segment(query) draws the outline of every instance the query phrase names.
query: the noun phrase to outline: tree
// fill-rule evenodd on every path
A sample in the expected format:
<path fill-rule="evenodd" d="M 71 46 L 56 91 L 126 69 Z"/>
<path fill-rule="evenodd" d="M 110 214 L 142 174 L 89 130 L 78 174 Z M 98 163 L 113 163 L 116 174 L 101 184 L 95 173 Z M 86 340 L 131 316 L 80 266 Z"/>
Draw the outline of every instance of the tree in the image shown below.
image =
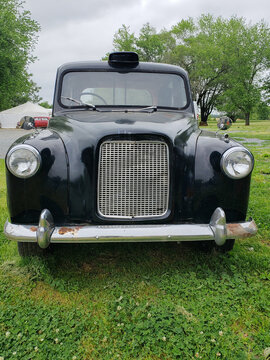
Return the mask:
<path fill-rule="evenodd" d="M 130 27 L 123 24 L 114 35 L 113 40 L 113 51 L 117 52 L 124 51 L 136 51 L 136 38 L 134 33 L 130 33 Z M 109 56 L 109 52 L 101 59 L 104 61 L 108 60 Z"/>
<path fill-rule="evenodd" d="M 123 25 L 115 34 L 113 40 L 114 51 L 133 51 L 137 52 L 139 56 L 141 61 L 152 62 L 160 62 L 164 57 L 164 55 L 172 45 L 171 43 L 173 40 L 168 31 L 164 30 L 159 33 L 157 33 L 155 28 L 146 23 L 141 29 L 138 37 L 136 37 L 134 33 L 130 33 L 130 26 Z M 105 57 L 108 58 L 108 53 Z"/>
<path fill-rule="evenodd" d="M 146 23 L 140 31 L 139 36 L 136 40 L 135 44 L 136 44 L 137 51 L 142 61 L 151 62 L 160 62 L 163 58 L 166 46 L 165 36 L 165 30 L 164 33 L 157 34 L 156 29 L 148 23 Z"/>
<path fill-rule="evenodd" d="M 43 107 L 48 109 L 52 109 L 53 106 L 48 103 L 47 101 L 42 101 L 44 102 L 40 102 L 39 105 Z"/>
<path fill-rule="evenodd" d="M 229 70 L 226 75 L 225 82 L 225 90 L 222 95 L 220 110 L 240 112 L 245 116 L 246 125 L 249 125 L 251 112 L 256 108 L 266 94 L 264 90 L 266 79 L 265 74 L 269 68 L 270 52 L 270 31 L 267 25 L 262 21 L 254 25 L 249 24 L 242 18 L 237 18 L 233 17 L 227 23 L 226 33 L 223 36 L 223 44 L 225 51 L 228 55 Z"/>
<path fill-rule="evenodd" d="M 256 118 L 259 120 L 269 120 L 270 118 L 270 107 L 264 102 L 260 102 L 255 110 L 256 110 Z"/>
<path fill-rule="evenodd" d="M 125 26 L 116 33 L 114 37 L 114 45 L 116 50 L 121 51 L 127 50 L 125 39 L 132 39 L 132 49 L 138 52 L 141 60 L 145 61 L 166 62 L 181 66 L 189 73 L 194 100 L 196 99 L 201 111 L 201 119 L 205 124 L 209 115 L 212 111 L 216 101 L 223 89 L 222 83 L 220 79 L 226 68 L 226 57 L 223 55 L 220 47 L 219 36 L 222 31 L 222 27 L 219 20 L 218 24 L 213 17 L 209 15 L 203 15 L 197 22 L 190 18 L 180 22 L 169 31 L 163 30 L 159 33 L 147 23 L 141 29 L 138 38 L 133 34 L 129 34 L 129 28 Z"/>
<path fill-rule="evenodd" d="M 1 10 L 0 19 L 0 110 L 15 106 L 28 100 L 39 100 L 38 93 L 39 89 L 32 79 L 28 71 L 28 67 L 35 59 L 32 55 L 35 44 L 37 40 L 37 33 L 40 28 L 37 22 L 31 19 L 30 12 L 23 10 L 21 1 L 17 0 L 0 0 L 0 6 Z"/>
<path fill-rule="evenodd" d="M 196 20 L 191 18 L 182 21 L 173 27 L 172 31 L 177 41 L 177 45 L 171 55 L 171 62 L 172 62 L 187 69 L 190 76 L 191 86 L 193 93 L 201 112 L 201 121 L 206 124 L 208 117 L 211 113 L 216 105 L 225 88 L 225 74 L 229 71 L 228 56 L 225 51 L 223 35 L 226 30 L 226 22 L 220 17 L 216 19 L 210 15 L 203 15 Z"/>
<path fill-rule="evenodd" d="M 270 93 L 270 76 L 267 80 L 270 61 L 270 31 L 268 27 L 263 21 L 253 25 L 248 23 L 242 18 L 233 17 L 226 19 L 206 14 L 196 19 L 190 18 L 181 21 L 169 30 L 163 30 L 159 33 L 148 23 L 143 26 L 138 36 L 130 32 L 129 27 L 123 25 L 114 36 L 114 46 L 117 51 L 137 51 L 142 61 L 150 61 L 171 63 L 182 67 L 188 71 L 194 100 L 196 100 L 200 109 L 202 123 L 207 125 L 207 120 L 214 108 L 225 112 L 235 119 L 240 115 L 244 115 L 246 119 L 246 125 L 249 125 L 250 114 L 263 99 L 267 98 Z"/>
<path fill-rule="evenodd" d="M 136 43 L 135 45 L 136 39 L 134 33 L 130 33 L 130 27 L 125 25 L 121 25 L 123 26 L 117 31 L 114 36 L 113 41 L 114 50 L 117 51 L 135 51 L 136 49 Z"/>
<path fill-rule="evenodd" d="M 209 115 L 215 107 L 236 119 L 240 114 L 244 114 L 246 121 L 246 125 L 249 125 L 250 115 L 252 111 L 262 99 L 265 81 L 265 74 L 269 68 L 270 50 L 270 32 L 268 27 L 263 21 L 253 25 L 249 24 L 242 18 L 233 17 L 227 20 L 221 17 L 215 18 L 210 15 L 203 15 L 195 21 L 191 18 L 182 21 L 172 28 L 172 32 L 176 39 L 176 46 L 170 54 L 169 61 L 187 69 L 189 73 L 193 92 L 201 111 L 202 122 L 206 122 Z"/>

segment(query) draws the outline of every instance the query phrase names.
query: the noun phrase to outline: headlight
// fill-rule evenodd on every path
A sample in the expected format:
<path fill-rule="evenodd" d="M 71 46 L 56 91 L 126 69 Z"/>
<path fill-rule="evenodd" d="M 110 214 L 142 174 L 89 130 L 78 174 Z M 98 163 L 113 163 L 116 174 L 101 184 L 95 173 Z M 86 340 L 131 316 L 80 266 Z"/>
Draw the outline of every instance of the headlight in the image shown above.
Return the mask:
<path fill-rule="evenodd" d="M 17 177 L 22 178 L 28 178 L 34 175 L 38 170 L 40 166 L 41 162 L 41 157 L 38 151 L 33 147 L 29 145 L 25 145 L 17 145 L 10 149 L 7 155 L 6 159 L 6 163 L 8 168 L 11 173 Z"/>
<path fill-rule="evenodd" d="M 250 174 L 253 168 L 254 160 L 252 155 L 247 149 L 240 147 L 233 147 L 228 150 L 222 155 L 221 162 L 221 167 L 225 174 L 229 177 L 235 179 L 240 179 L 245 177 Z"/>

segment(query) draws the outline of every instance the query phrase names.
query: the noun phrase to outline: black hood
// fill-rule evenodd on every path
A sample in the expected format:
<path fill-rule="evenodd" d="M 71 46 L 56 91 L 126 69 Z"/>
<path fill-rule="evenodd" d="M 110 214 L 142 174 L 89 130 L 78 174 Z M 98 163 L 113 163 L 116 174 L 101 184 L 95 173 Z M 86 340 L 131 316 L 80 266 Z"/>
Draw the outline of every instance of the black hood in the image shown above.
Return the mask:
<path fill-rule="evenodd" d="M 67 112 L 63 115 L 51 118 L 49 129 L 60 136 L 66 149 L 69 172 L 70 215 L 73 220 L 84 219 L 98 221 L 95 211 L 96 188 L 99 148 L 100 143 L 106 139 L 135 140 L 158 140 L 165 141 L 169 147 L 170 157 L 171 189 L 175 188 L 172 183 L 178 182 L 177 191 L 170 195 L 171 200 L 174 196 L 183 199 L 184 195 L 192 185 L 194 177 L 194 162 L 197 139 L 200 131 L 195 120 L 190 113 L 161 111 L 151 113 L 133 112 L 107 112 L 78 111 L 74 112 Z M 174 207 L 174 212 L 186 212 L 185 206 L 189 206 L 189 202 L 179 202 L 179 209 Z M 176 174 L 186 174 L 180 180 L 175 178 Z"/>
<path fill-rule="evenodd" d="M 112 135 L 120 135 L 127 136 L 131 134 L 148 134 L 165 136 L 174 142 L 176 137 L 182 136 L 182 141 L 186 142 L 190 135 L 198 129 L 196 121 L 190 113 L 158 111 L 150 113 L 141 112 L 123 112 L 125 111 L 113 112 L 106 111 L 98 112 L 87 111 L 68 112 L 65 115 L 53 117 L 50 121 L 50 128 L 58 133 L 66 143 L 75 139 L 84 139 L 87 143 L 98 140 L 104 137 Z"/>

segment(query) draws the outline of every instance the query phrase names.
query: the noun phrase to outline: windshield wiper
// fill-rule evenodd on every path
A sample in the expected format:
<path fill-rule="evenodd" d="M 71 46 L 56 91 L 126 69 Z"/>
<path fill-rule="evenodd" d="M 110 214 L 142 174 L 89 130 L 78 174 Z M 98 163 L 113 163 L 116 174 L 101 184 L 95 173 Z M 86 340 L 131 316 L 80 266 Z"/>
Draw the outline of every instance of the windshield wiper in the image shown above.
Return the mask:
<path fill-rule="evenodd" d="M 61 96 L 61 98 L 71 101 L 82 106 L 85 106 L 92 109 L 94 111 L 99 111 L 96 107 L 95 105 L 91 104 L 85 103 L 76 99 L 69 97 Z"/>
<path fill-rule="evenodd" d="M 128 112 L 153 112 L 157 111 L 157 106 L 155 105 L 151 105 L 153 106 L 144 107 L 146 108 L 134 109 L 129 109 Z"/>
<path fill-rule="evenodd" d="M 99 111 L 103 112 L 123 112 L 127 113 L 132 112 L 153 112 L 157 111 L 157 106 L 155 105 L 151 106 L 142 108 L 130 108 L 124 109 L 126 108 L 110 109 L 103 109 Z"/>

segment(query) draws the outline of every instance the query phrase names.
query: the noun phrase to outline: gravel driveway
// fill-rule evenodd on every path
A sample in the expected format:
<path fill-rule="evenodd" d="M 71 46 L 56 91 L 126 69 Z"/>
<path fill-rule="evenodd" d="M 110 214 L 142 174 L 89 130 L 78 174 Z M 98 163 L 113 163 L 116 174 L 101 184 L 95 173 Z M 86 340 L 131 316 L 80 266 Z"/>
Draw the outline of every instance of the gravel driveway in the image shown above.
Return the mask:
<path fill-rule="evenodd" d="M 29 134 L 31 131 L 32 130 L 14 129 L 4 129 L 0 128 L 0 157 L 2 160 L 5 156 L 11 144 L 18 138 L 25 135 L 25 134 Z"/>

